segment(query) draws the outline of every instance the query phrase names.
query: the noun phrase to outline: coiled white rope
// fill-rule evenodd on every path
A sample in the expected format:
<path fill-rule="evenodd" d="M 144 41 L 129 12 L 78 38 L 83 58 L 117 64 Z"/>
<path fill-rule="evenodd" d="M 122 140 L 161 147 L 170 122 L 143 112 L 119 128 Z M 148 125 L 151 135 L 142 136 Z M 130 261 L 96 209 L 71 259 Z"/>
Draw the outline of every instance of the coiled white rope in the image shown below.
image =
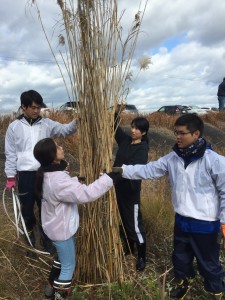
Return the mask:
<path fill-rule="evenodd" d="M 7 216 L 11 222 L 16 228 L 17 234 L 18 239 L 20 234 L 23 235 L 24 233 L 30 245 L 36 253 L 50 255 L 50 253 L 49 252 L 41 251 L 35 248 L 32 243 L 29 237 L 23 217 L 21 211 L 21 207 L 20 202 L 18 196 L 15 192 L 14 188 L 12 188 L 12 193 L 13 207 L 15 219 L 15 223 L 10 217 L 6 208 L 5 199 L 5 197 L 6 187 L 3 191 L 2 201 L 4 210 Z M 22 226 L 22 230 L 19 226 L 20 222 Z"/>

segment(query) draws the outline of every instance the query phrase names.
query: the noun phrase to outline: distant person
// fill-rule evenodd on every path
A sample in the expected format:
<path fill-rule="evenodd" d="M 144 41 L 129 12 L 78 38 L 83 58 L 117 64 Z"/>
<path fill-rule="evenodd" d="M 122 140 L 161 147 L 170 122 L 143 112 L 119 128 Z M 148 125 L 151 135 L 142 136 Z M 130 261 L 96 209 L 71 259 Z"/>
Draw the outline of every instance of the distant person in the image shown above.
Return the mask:
<path fill-rule="evenodd" d="M 115 173 L 108 174 L 104 174 L 98 179 L 89 185 L 81 184 L 77 177 L 70 177 L 69 173 L 65 170 L 64 152 L 62 147 L 56 144 L 54 140 L 50 138 L 45 138 L 37 143 L 34 148 L 34 157 L 38 160 L 41 165 L 37 172 L 36 191 L 38 199 L 42 201 L 41 212 L 42 225 L 45 233 L 54 244 L 58 255 L 58 260 L 54 260 L 49 278 L 49 283 L 45 290 L 45 295 L 49 297 L 55 295 L 54 299 L 59 299 L 64 300 L 69 296 L 71 289 L 71 283 L 75 267 L 75 246 L 74 237 L 79 225 L 79 219 L 78 204 L 85 204 L 96 200 L 109 190 L 113 185 L 113 181 L 111 177 L 116 178 Z M 84 273 L 88 266 L 83 266 Z"/>
<path fill-rule="evenodd" d="M 123 165 L 122 168 L 115 168 L 115 172 L 122 171 L 123 178 L 134 180 L 151 179 L 158 178 L 168 174 L 172 191 L 172 201 L 175 213 L 174 238 L 172 259 L 176 285 L 170 290 L 170 298 L 183 299 L 187 293 L 191 286 L 191 282 L 195 275 L 193 262 L 196 257 L 199 273 L 204 279 L 204 288 L 209 294 L 210 299 L 221 299 L 225 288 L 224 277 L 225 275 L 224 270 L 219 260 L 220 248 L 218 241 L 218 236 L 220 229 L 225 236 L 225 157 L 218 154 L 210 148 L 203 136 L 204 124 L 200 117 L 195 114 L 187 114 L 178 118 L 175 122 L 174 133 L 178 141 L 173 148 L 173 151 L 156 161 L 143 165 Z"/>
<path fill-rule="evenodd" d="M 76 123 L 74 120 L 68 124 L 62 124 L 47 118 L 41 118 L 40 113 L 41 107 L 43 103 L 43 98 L 36 90 L 30 90 L 22 93 L 20 97 L 23 114 L 10 124 L 6 132 L 5 143 L 5 153 L 6 157 L 5 168 L 5 172 L 7 177 L 6 188 L 9 192 L 18 185 L 18 189 L 19 193 L 24 194 L 20 199 L 22 213 L 31 243 L 35 247 L 35 238 L 33 229 L 36 223 L 36 220 L 34 212 L 34 206 L 36 201 L 39 211 L 39 219 L 41 212 L 41 203 L 35 196 L 34 191 L 36 172 L 40 165 L 38 161 L 34 158 L 33 149 L 36 143 L 40 140 L 47 137 L 66 136 L 75 132 L 76 130 Z M 51 242 L 44 233 L 40 224 L 41 241 L 45 250 L 50 253 L 55 252 Z M 27 251 L 28 256 L 32 255 L 32 252 Z"/>
<path fill-rule="evenodd" d="M 140 271 L 144 270 L 146 263 L 146 235 L 143 223 L 140 204 L 141 184 L 141 180 L 133 180 L 121 178 L 115 185 L 116 196 L 122 223 L 120 227 L 120 233 L 123 243 L 125 254 L 134 253 L 135 247 L 136 246 L 138 255 L 137 256 L 136 269 Z M 115 139 L 118 145 L 114 166 L 120 167 L 124 164 L 146 164 L 148 160 L 148 151 L 149 149 L 147 136 L 149 128 L 149 123 L 147 119 L 142 117 L 136 117 L 131 122 L 130 134 L 126 134 L 121 127 L 116 126 Z M 118 113 L 115 118 L 119 118 Z"/>
<path fill-rule="evenodd" d="M 217 95 L 218 97 L 219 107 L 219 111 L 220 111 L 224 110 L 225 104 L 225 78 L 223 78 L 223 81 L 219 84 L 218 89 Z"/>

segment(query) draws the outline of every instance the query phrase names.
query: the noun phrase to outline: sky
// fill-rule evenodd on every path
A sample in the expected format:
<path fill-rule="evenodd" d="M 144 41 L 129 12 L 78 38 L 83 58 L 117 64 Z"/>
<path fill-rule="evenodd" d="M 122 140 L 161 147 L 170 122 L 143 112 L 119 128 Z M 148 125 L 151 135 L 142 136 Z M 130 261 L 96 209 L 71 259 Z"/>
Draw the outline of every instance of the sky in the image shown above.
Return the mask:
<path fill-rule="evenodd" d="M 180 104 L 187 105 L 210 106 L 218 107 L 217 92 L 218 86 L 225 76 L 225 20 L 224 16 L 225 6 L 225 1 L 217 0 L 191 0 L 187 1 L 181 0 L 149 0 L 145 12 L 133 59 L 132 68 L 135 80 L 130 83 L 130 91 L 127 97 L 127 103 L 136 105 L 140 112 L 154 111 L 164 105 Z M 32 89 L 37 90 L 42 96 L 46 104 L 50 107 L 57 108 L 68 100 L 64 84 L 58 68 L 54 61 L 53 57 L 39 21 L 35 7 L 30 5 L 27 0 L 7 0 L 2 2 L 0 8 L 0 113 L 9 113 L 17 110 L 20 105 L 20 96 L 22 92 Z M 59 8 L 55 0 L 37 0 L 46 32 L 55 51 L 59 50 L 56 41 L 56 24 L 60 16 Z M 129 28 L 130 22 L 139 9 L 143 12 L 144 6 L 144 0 L 139 8 L 139 0 L 118 0 L 118 11 L 124 11 L 122 25 L 124 29 Z M 138 72 L 138 60 L 145 55 L 151 57 L 151 63 L 148 69 Z"/>

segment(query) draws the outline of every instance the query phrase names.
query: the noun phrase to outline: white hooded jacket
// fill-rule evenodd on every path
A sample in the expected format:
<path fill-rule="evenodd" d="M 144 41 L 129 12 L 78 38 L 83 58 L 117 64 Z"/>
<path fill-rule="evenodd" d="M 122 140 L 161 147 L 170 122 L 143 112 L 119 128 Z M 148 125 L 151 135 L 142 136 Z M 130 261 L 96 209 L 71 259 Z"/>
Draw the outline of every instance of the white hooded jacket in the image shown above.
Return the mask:
<path fill-rule="evenodd" d="M 53 241 L 61 241 L 66 240 L 73 236 L 77 230 L 79 225 L 79 216 L 77 204 L 83 204 L 94 201 L 100 197 L 110 189 L 113 185 L 113 181 L 109 176 L 105 174 L 89 185 L 82 184 L 79 182 L 77 177 L 72 177 L 65 171 L 57 171 L 53 172 L 48 172 L 44 173 L 43 190 L 43 195 L 41 211 L 42 227 L 47 236 Z"/>
<path fill-rule="evenodd" d="M 68 124 L 62 124 L 58 122 L 52 120 L 48 118 L 41 118 L 32 124 L 32 127 L 25 118 L 21 119 L 17 119 L 10 124 L 6 132 L 5 143 L 5 156 L 6 154 L 5 172 L 7 177 L 15 177 L 17 171 L 36 171 L 40 165 L 38 161 L 34 158 L 33 151 L 35 145 L 39 140 L 50 137 L 61 136 L 65 136 L 74 133 L 76 130 L 76 124 L 74 120 Z"/>
<path fill-rule="evenodd" d="M 220 219 L 221 223 L 225 223 L 225 157 L 220 155 L 209 149 L 204 152 L 204 156 L 190 163 L 185 169 L 183 159 L 178 156 L 175 152 L 171 152 L 158 160 L 144 165 L 123 165 L 123 177 L 130 179 L 148 179 L 158 178 L 166 174 L 168 174 L 172 191 L 172 201 L 175 212 L 183 216 L 206 221 L 215 221 Z"/>

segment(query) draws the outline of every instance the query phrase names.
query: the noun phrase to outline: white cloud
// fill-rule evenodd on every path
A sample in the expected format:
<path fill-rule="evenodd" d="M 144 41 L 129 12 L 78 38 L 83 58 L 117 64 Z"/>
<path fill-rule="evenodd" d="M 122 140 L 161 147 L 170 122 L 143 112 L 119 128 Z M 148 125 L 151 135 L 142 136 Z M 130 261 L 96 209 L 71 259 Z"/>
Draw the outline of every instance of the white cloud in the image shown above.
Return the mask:
<path fill-rule="evenodd" d="M 200 1 L 190 0 L 186 6 L 182 0 L 152 0 L 148 3 L 139 37 L 132 68 L 135 77 L 138 71 L 138 59 L 145 54 L 152 56 L 152 64 L 148 70 L 142 71 L 131 86 L 127 101 L 134 104 L 141 109 L 156 109 L 167 103 L 208 105 L 219 106 L 216 95 L 218 86 L 225 74 L 225 39 L 223 31 L 225 20 L 223 16 L 225 9 L 225 2 L 218 0 L 204 0 Z M 66 91 L 56 65 L 52 62 L 53 58 L 37 17 L 35 8 L 27 4 L 27 0 L 16 1 L 9 0 L 2 2 L 0 10 L 0 32 L 1 36 L 0 53 L 0 95 L 1 111 L 16 110 L 19 105 L 19 97 L 24 90 L 35 89 L 41 93 L 48 105 L 58 106 L 67 100 Z M 45 27 L 53 47 L 58 50 L 57 45 L 57 37 L 60 26 L 54 26 L 60 18 L 59 8 L 56 2 L 40 0 L 38 2 Z M 120 10 L 125 9 L 122 24 L 125 32 L 139 9 L 137 1 L 119 0 L 118 5 Z"/>

